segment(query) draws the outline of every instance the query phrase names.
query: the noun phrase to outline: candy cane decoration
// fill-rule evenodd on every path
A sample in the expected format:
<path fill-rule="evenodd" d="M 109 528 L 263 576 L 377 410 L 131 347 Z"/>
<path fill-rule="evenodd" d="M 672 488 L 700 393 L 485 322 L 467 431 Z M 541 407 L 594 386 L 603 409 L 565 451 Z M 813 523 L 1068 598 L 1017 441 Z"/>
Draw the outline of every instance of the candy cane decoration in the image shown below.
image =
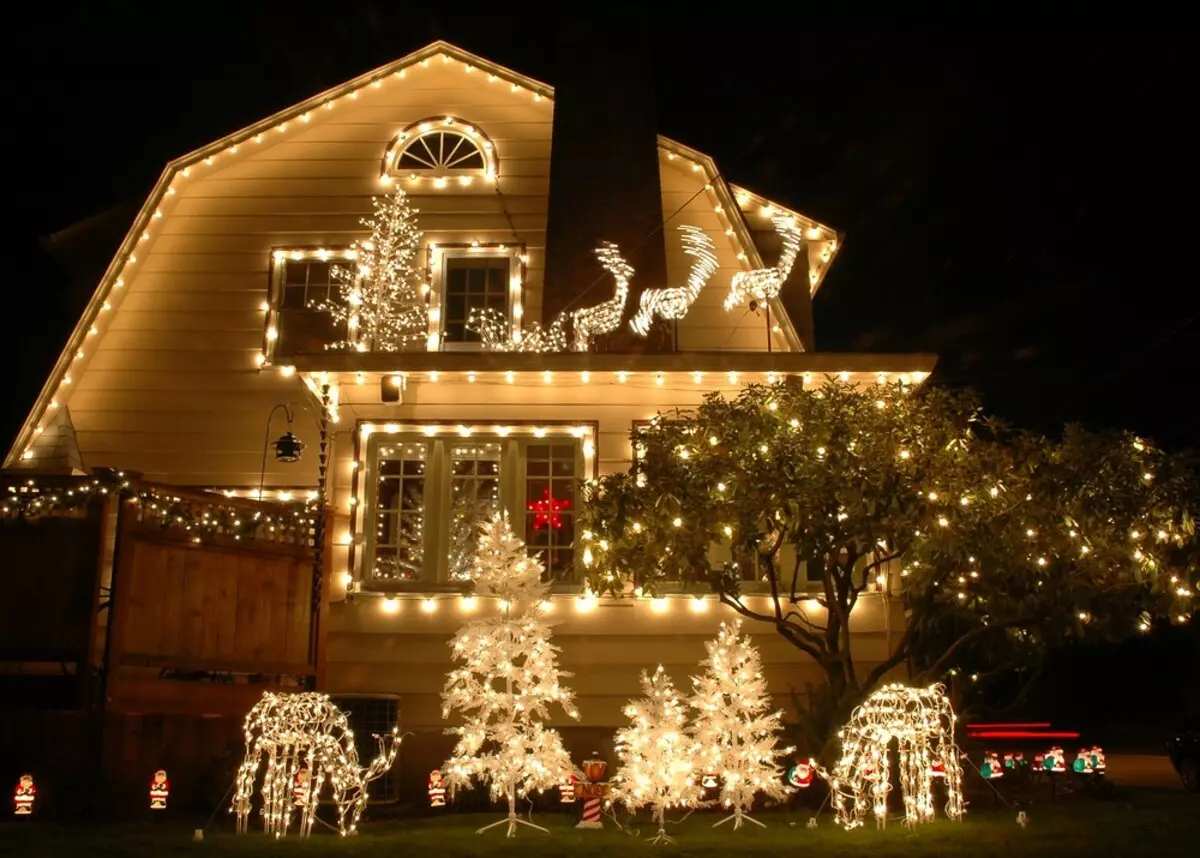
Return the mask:
<path fill-rule="evenodd" d="M 750 299 L 764 301 L 778 297 L 784 283 L 790 274 L 796 260 L 801 242 L 801 231 L 794 218 L 789 216 L 775 216 L 772 222 L 783 243 L 780 257 L 775 266 L 756 270 L 737 272 L 731 280 L 730 291 L 723 306 L 728 311 Z"/>
<path fill-rule="evenodd" d="M 655 316 L 668 320 L 677 320 L 683 318 L 717 268 L 717 263 L 712 240 L 701 228 L 690 225 L 682 225 L 678 227 L 682 234 L 683 252 L 693 258 L 685 286 L 660 289 L 647 289 L 642 294 L 638 310 L 630 324 L 633 332 L 644 337 L 648 332 Z"/>

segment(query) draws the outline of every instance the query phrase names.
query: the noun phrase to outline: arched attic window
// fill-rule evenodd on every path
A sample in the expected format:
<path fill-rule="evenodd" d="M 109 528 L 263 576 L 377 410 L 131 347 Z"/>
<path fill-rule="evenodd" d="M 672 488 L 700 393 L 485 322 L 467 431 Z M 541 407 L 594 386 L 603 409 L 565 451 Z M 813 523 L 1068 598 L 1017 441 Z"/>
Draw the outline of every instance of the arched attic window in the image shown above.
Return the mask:
<path fill-rule="evenodd" d="M 467 186 L 476 178 L 491 180 L 496 176 L 495 147 L 486 135 L 473 125 L 451 116 L 423 120 L 409 126 L 390 143 L 384 157 L 383 177 L 407 178 L 415 183 L 428 178 L 435 187 L 445 187 L 451 180 Z"/>

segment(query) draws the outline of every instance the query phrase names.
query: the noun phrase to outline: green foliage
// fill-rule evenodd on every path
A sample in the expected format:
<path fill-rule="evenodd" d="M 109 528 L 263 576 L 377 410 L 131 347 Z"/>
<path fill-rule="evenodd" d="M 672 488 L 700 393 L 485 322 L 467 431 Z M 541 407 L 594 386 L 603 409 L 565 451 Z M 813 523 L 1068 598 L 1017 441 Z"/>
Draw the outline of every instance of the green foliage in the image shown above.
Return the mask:
<path fill-rule="evenodd" d="M 766 621 L 820 664 L 843 711 L 875 687 L 886 672 L 905 663 L 920 680 L 938 679 L 979 659 L 1000 667 L 1028 663 L 1055 641 L 1085 634 L 1129 634 L 1163 616 L 1178 621 L 1191 615 L 1197 582 L 1196 475 L 1189 463 L 1126 433 L 1100 435 L 1070 426 L 1059 440 L 1014 430 L 983 418 L 975 397 L 934 387 L 915 389 L 896 383 L 861 390 L 831 378 L 817 390 L 790 383 L 748 387 L 734 400 L 711 394 L 694 412 L 666 414 L 635 434 L 636 462 L 630 472 L 606 476 L 590 486 L 583 516 L 592 590 L 618 594 L 629 580 L 647 596 L 672 586 L 711 588 L 742 615 Z M 860 677 L 848 644 L 858 601 L 874 597 L 904 608 L 904 626 L 887 660 Z"/>

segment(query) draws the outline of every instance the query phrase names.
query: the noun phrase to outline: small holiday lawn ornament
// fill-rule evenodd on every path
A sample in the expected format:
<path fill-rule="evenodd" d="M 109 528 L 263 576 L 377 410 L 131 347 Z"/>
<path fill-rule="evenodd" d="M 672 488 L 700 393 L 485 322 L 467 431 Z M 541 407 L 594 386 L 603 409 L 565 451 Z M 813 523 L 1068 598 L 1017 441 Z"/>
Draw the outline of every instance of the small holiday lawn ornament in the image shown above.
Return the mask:
<path fill-rule="evenodd" d="M 814 774 L 813 768 L 810 760 L 808 761 L 798 761 L 788 770 L 787 777 L 788 784 L 794 788 L 805 789 L 812 785 Z"/>
<path fill-rule="evenodd" d="M 1064 773 L 1066 770 L 1065 751 L 1059 746 L 1053 746 L 1045 755 L 1043 762 L 1043 769 L 1051 773 Z"/>
<path fill-rule="evenodd" d="M 304 808 L 309 802 L 311 791 L 311 776 L 308 768 L 301 768 L 296 774 L 293 786 L 293 805 L 298 808 Z"/>
<path fill-rule="evenodd" d="M 428 782 L 428 792 L 431 808 L 445 807 L 445 795 L 446 791 L 440 770 L 436 769 L 431 772 Z"/>
<path fill-rule="evenodd" d="M 717 775 L 714 771 L 703 775 L 702 780 L 702 787 L 705 789 L 716 789 L 719 785 Z"/>
<path fill-rule="evenodd" d="M 31 774 L 25 772 L 20 778 L 14 793 L 14 814 L 18 816 L 32 816 L 37 789 Z"/>
<path fill-rule="evenodd" d="M 930 776 L 935 779 L 944 779 L 946 775 L 945 764 L 940 760 L 935 760 L 930 767 Z"/>
<path fill-rule="evenodd" d="M 573 774 L 563 780 L 559 787 L 561 803 L 567 804 L 576 802 L 576 785 L 579 779 Z"/>
<path fill-rule="evenodd" d="M 602 829 L 601 813 L 603 802 L 609 791 L 609 784 L 604 780 L 608 764 L 594 752 L 593 758 L 584 762 L 583 771 L 587 780 L 578 784 L 577 794 L 584 799 L 581 820 L 575 828 L 588 829 Z"/>
<path fill-rule="evenodd" d="M 1093 766 L 1089 749 L 1085 748 L 1081 748 L 1072 764 L 1073 771 L 1078 774 L 1083 775 L 1093 774 Z"/>
<path fill-rule="evenodd" d="M 1098 745 L 1091 748 L 1091 761 L 1094 772 L 1102 775 L 1106 770 L 1106 761 L 1103 749 Z"/>
<path fill-rule="evenodd" d="M 993 751 L 986 751 L 983 760 L 979 769 L 981 775 L 985 780 L 998 779 L 1004 777 L 1004 770 L 1000 763 L 998 755 Z"/>
<path fill-rule="evenodd" d="M 166 810 L 169 793 L 169 783 L 167 779 L 167 775 L 164 769 L 160 769 L 155 772 L 149 788 L 150 810 Z"/>
<path fill-rule="evenodd" d="M 1022 752 L 1016 752 L 1013 756 L 1014 769 L 1023 769 L 1027 764 Z"/>
<path fill-rule="evenodd" d="M 1003 757 L 1003 763 L 1004 769 L 1011 771 L 1015 769 L 1015 759 L 1013 753 L 1006 753 Z"/>
<path fill-rule="evenodd" d="M 1039 773 L 1045 771 L 1045 754 L 1041 753 L 1034 754 L 1033 766 L 1036 773 Z"/>
<path fill-rule="evenodd" d="M 1026 811 L 1023 810 L 1018 812 L 1016 822 L 1020 827 L 1025 828 L 1028 824 L 1029 819 Z"/>

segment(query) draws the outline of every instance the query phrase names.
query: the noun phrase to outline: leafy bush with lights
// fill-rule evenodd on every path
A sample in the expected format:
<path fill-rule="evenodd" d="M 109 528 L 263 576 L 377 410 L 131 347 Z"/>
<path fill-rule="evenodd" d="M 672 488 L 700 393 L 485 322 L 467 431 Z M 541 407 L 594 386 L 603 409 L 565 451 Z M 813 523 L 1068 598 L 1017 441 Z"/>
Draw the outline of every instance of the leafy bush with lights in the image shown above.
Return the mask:
<path fill-rule="evenodd" d="M 751 386 L 732 400 L 713 393 L 695 410 L 664 415 L 634 432 L 635 464 L 629 472 L 605 476 L 591 485 L 582 517 L 591 590 L 619 594 L 631 579 L 636 592 L 655 596 L 666 584 L 710 588 L 741 615 L 766 622 L 822 667 L 828 687 L 814 691 L 821 722 L 809 725 L 823 738 L 898 665 L 909 664 L 921 683 L 962 672 L 982 683 L 1010 667 L 1026 665 L 1064 637 L 1145 631 L 1160 617 L 1183 623 L 1193 614 L 1199 567 L 1193 512 L 1199 492 L 1191 463 L 1127 433 L 1097 434 L 1072 426 L 1055 440 L 984 419 L 972 394 L 881 382 L 865 390 L 832 378 L 816 389 L 791 382 Z M 849 647 L 856 603 L 866 598 L 900 601 L 906 621 L 885 661 L 860 672 Z"/>

